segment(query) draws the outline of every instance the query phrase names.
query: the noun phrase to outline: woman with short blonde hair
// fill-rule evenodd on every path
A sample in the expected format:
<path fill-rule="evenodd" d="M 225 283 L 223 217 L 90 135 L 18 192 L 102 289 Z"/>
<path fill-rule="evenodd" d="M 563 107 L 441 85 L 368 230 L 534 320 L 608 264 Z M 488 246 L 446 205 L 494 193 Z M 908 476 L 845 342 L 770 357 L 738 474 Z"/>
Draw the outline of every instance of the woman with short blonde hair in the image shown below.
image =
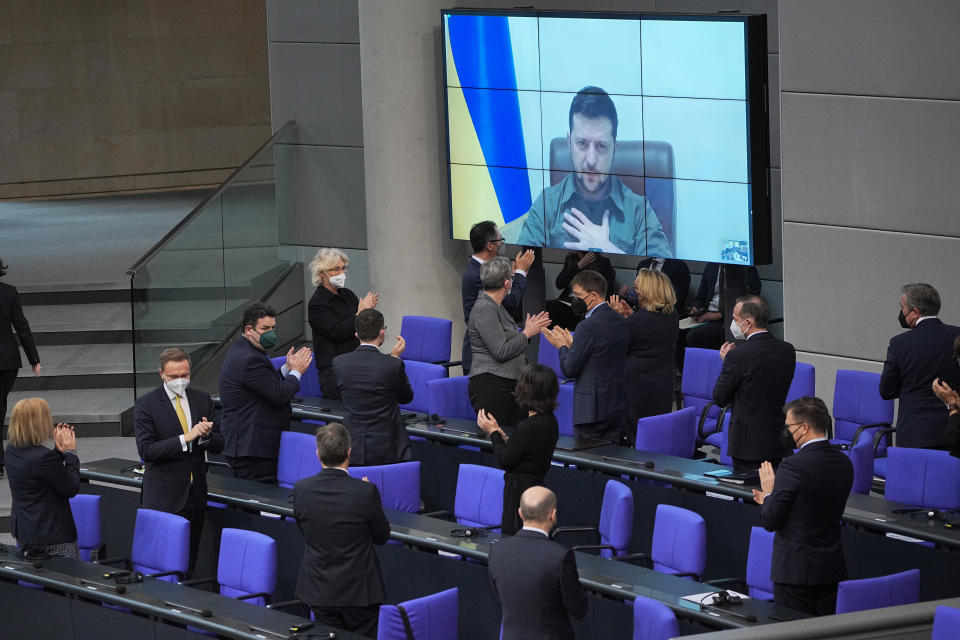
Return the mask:
<path fill-rule="evenodd" d="M 639 308 L 635 310 L 618 296 L 611 296 L 609 303 L 611 307 L 626 317 L 630 339 L 627 357 L 628 433 L 635 443 L 637 422 L 640 418 L 667 413 L 673 410 L 673 399 L 675 355 L 679 329 L 679 317 L 675 308 L 677 300 L 671 281 L 664 273 L 643 268 L 638 272 L 633 286 L 638 298 Z"/>
<path fill-rule="evenodd" d="M 308 317 L 314 341 L 314 360 L 323 397 L 336 399 L 340 397 L 332 367 L 333 357 L 353 351 L 360 343 L 356 337 L 355 318 L 360 311 L 376 306 L 379 295 L 369 292 L 361 299 L 346 286 L 349 258 L 342 250 L 334 248 L 320 248 L 309 266 L 312 282 L 316 289 L 308 304 Z"/>
<path fill-rule="evenodd" d="M 12 497 L 11 520 L 11 533 L 28 556 L 36 557 L 54 555 L 80 559 L 77 542 L 77 533 L 68 499 L 77 494 L 80 482 L 79 468 L 74 427 L 64 423 L 53 425 L 49 405 L 41 398 L 26 398 L 14 405 L 10 420 L 9 443 L 5 450 L 9 481 Z M 54 442 L 53 451 L 43 444 L 52 437 Z"/>

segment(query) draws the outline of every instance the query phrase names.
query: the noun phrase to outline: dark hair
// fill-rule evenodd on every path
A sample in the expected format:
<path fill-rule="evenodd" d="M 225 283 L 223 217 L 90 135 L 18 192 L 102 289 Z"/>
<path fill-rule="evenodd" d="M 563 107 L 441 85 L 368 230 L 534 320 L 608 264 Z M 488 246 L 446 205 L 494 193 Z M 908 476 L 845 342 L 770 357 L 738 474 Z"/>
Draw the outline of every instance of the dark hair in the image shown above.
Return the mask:
<path fill-rule="evenodd" d="M 384 327 L 384 317 L 380 311 L 371 308 L 360 311 L 355 320 L 355 327 L 357 335 L 361 341 L 371 341 L 377 338 L 380 332 Z"/>
<path fill-rule="evenodd" d="M 332 422 L 318 428 L 316 432 L 316 446 L 319 457 L 324 466 L 329 467 L 342 465 L 347 459 L 349 454 L 351 439 L 349 432 L 341 423 Z"/>
<path fill-rule="evenodd" d="M 749 317 L 754 321 L 754 325 L 759 329 L 765 329 L 769 321 L 769 308 L 766 302 L 759 296 L 751 294 L 743 296 L 737 298 L 736 303 L 742 304 L 740 312 L 741 317 Z"/>
<path fill-rule="evenodd" d="M 960 359 L 960 335 L 958 335 L 953 344 L 954 357 Z"/>
<path fill-rule="evenodd" d="M 471 246 L 474 253 L 478 253 L 484 250 L 487 244 L 497 239 L 497 225 L 493 222 L 488 220 L 476 223 L 471 227 L 469 235 Z"/>
<path fill-rule="evenodd" d="M 266 317 L 276 318 L 277 314 L 274 308 L 262 302 L 254 302 L 247 306 L 244 311 L 242 321 L 241 331 L 248 326 L 255 328 L 259 319 Z"/>
<path fill-rule="evenodd" d="M 569 128 L 572 132 L 574 114 L 580 114 L 588 118 L 597 118 L 604 117 L 610 119 L 612 127 L 612 137 L 616 140 L 618 127 L 618 117 L 615 105 L 609 95 L 601 88 L 594 86 L 586 86 L 581 89 L 574 98 L 571 104 L 569 114 Z"/>
<path fill-rule="evenodd" d="M 557 407 L 558 379 L 553 369 L 538 363 L 532 363 L 525 366 L 518 379 L 513 393 L 518 405 L 528 410 L 540 413 L 550 413 Z"/>
<path fill-rule="evenodd" d="M 931 285 L 924 283 L 913 283 L 905 285 L 901 288 L 901 293 L 906 295 L 906 304 L 908 309 L 917 308 L 922 316 L 934 316 L 938 315 L 941 307 L 941 299 L 937 290 Z"/>
<path fill-rule="evenodd" d="M 783 408 L 784 415 L 789 411 L 793 412 L 794 416 L 798 421 L 807 423 L 814 432 L 820 434 L 827 434 L 832 423 L 832 419 L 825 404 L 821 399 L 816 397 L 805 396 L 787 403 Z"/>
<path fill-rule="evenodd" d="M 8 265 L 1 260 L 3 259 L 0 259 L 0 277 L 6 275 L 8 267 Z"/>
<path fill-rule="evenodd" d="M 594 270 L 586 269 L 576 274 L 571 281 L 571 290 L 574 285 L 578 285 L 587 292 L 596 292 L 601 298 L 605 298 L 608 285 L 606 280 L 601 274 Z"/>
<path fill-rule="evenodd" d="M 174 362 L 187 361 L 188 364 L 191 364 L 191 359 L 188 353 L 180 347 L 171 347 L 162 351 L 159 355 L 159 367 L 161 372 L 165 369 L 165 365 L 169 362 Z"/>

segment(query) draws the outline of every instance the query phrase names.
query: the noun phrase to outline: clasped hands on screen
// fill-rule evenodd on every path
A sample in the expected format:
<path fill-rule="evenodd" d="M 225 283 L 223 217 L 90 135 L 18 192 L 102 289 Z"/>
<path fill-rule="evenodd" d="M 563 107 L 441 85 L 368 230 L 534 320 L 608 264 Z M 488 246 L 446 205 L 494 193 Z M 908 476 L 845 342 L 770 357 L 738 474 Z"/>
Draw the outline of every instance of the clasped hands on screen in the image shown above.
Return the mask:
<path fill-rule="evenodd" d="M 622 254 L 626 253 L 610 241 L 609 210 L 605 210 L 600 225 L 593 223 L 586 215 L 576 208 L 571 208 L 570 212 L 564 212 L 562 227 L 578 241 L 574 242 L 564 242 L 564 248 L 588 251 L 598 251 L 603 253 Z"/>

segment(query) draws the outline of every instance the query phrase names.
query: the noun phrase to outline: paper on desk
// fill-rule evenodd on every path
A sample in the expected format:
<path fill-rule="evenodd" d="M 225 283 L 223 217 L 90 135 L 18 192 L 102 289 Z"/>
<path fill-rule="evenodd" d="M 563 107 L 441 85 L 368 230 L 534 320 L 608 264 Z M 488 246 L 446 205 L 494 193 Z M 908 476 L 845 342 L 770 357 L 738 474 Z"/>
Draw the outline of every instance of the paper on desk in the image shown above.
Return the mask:
<path fill-rule="evenodd" d="M 686 330 L 701 326 L 708 324 L 707 322 L 697 322 L 693 317 L 688 317 L 679 321 L 679 330 Z"/>

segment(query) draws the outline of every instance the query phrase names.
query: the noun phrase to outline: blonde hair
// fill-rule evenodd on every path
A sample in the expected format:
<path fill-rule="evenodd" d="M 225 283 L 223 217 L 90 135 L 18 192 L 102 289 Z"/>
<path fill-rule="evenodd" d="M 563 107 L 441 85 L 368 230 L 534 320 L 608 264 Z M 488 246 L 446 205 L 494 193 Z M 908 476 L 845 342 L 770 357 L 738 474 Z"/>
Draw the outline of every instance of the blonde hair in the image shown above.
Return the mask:
<path fill-rule="evenodd" d="M 53 426 L 50 408 L 47 402 L 40 398 L 25 398 L 16 403 L 11 414 L 8 437 L 11 445 L 18 448 L 22 448 L 41 445 L 52 436 Z"/>
<path fill-rule="evenodd" d="M 676 296 L 671 282 L 668 277 L 661 272 L 643 269 L 638 272 L 634 285 L 639 297 L 642 301 L 641 305 L 645 310 L 666 315 L 673 312 L 676 302 Z"/>
<path fill-rule="evenodd" d="M 313 260 L 309 266 L 313 286 L 319 286 L 322 280 L 320 276 L 321 272 L 326 271 L 334 267 L 338 262 L 342 261 L 344 266 L 348 265 L 349 260 L 348 256 L 341 250 L 334 248 L 321 248 L 317 252 Z"/>

